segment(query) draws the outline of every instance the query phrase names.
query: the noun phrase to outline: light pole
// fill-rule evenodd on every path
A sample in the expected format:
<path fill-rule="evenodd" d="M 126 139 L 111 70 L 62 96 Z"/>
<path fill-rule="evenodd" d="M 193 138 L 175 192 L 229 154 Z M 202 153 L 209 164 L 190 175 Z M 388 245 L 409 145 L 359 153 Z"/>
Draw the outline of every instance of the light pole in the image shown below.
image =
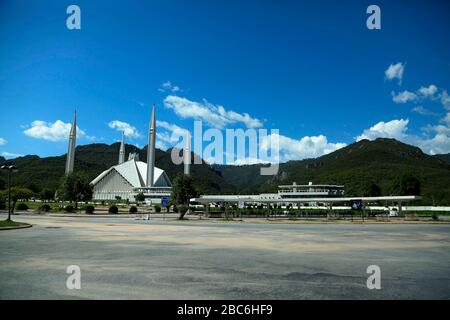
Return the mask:
<path fill-rule="evenodd" d="M 8 170 L 8 219 L 6 220 L 10 221 L 11 219 L 11 173 L 17 169 L 17 167 L 13 165 L 4 165 L 0 167 L 3 170 Z"/>

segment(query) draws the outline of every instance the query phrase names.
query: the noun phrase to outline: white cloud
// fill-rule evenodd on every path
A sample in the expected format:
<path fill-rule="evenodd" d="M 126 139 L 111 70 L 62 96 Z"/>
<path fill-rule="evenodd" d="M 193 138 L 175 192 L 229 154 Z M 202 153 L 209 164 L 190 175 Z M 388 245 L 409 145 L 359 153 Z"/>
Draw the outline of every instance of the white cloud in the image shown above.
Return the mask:
<path fill-rule="evenodd" d="M 391 94 L 394 102 L 397 103 L 406 103 L 410 101 L 417 101 L 418 97 L 415 93 L 405 90 L 405 91 L 397 93 L 396 93 L 392 91 Z"/>
<path fill-rule="evenodd" d="M 415 144 L 420 147 L 424 152 L 432 155 L 437 154 L 443 154 L 450 153 L 450 131 L 447 126 L 447 133 L 438 133 L 433 137 L 429 139 L 418 139 Z"/>
<path fill-rule="evenodd" d="M 428 132 L 435 132 L 438 134 L 446 134 L 450 135 L 450 112 L 448 112 L 444 117 L 440 119 L 440 122 L 444 124 L 432 125 L 428 125 L 424 128 L 422 128 L 423 131 Z"/>
<path fill-rule="evenodd" d="M 173 124 L 171 124 L 165 121 L 161 121 L 157 120 L 156 123 L 157 127 L 160 127 L 170 131 L 175 136 L 179 136 L 177 137 L 183 136 L 187 134 L 188 130 L 185 129 Z"/>
<path fill-rule="evenodd" d="M 165 98 L 164 103 L 165 107 L 173 110 L 176 114 L 182 118 L 191 118 L 201 120 L 210 126 L 222 129 L 226 126 L 231 124 L 242 123 L 248 128 L 257 128 L 262 126 L 262 121 L 252 117 L 246 113 L 241 114 L 231 110 L 227 111 L 223 106 L 212 104 L 205 100 L 202 102 L 195 102 L 179 96 L 170 95 Z"/>
<path fill-rule="evenodd" d="M 2 146 L 6 144 L 7 144 L 7 140 L 5 140 L 5 139 L 0 137 L 0 146 Z"/>
<path fill-rule="evenodd" d="M 365 139 L 374 140 L 378 138 L 393 138 L 408 144 L 415 145 L 422 149 L 423 152 L 430 154 L 450 153 L 450 127 L 443 125 L 429 125 L 422 130 L 428 132 L 432 132 L 435 136 L 428 137 L 418 136 L 409 134 L 407 126 L 410 120 L 406 119 L 399 119 L 397 120 L 393 120 L 386 122 L 380 122 L 368 129 L 364 130 L 362 134 L 355 139 L 358 141 Z M 447 117 L 442 119 L 445 123 Z"/>
<path fill-rule="evenodd" d="M 279 162 L 285 162 L 291 160 L 299 160 L 307 158 L 315 158 L 332 152 L 346 146 L 346 143 L 332 143 L 328 142 L 327 137 L 323 135 L 315 136 L 305 136 L 298 140 L 278 134 L 271 134 L 261 140 L 260 147 L 262 151 L 270 150 L 271 139 L 278 139 L 279 153 Z"/>
<path fill-rule="evenodd" d="M 422 115 L 435 115 L 437 114 L 427 109 L 422 106 L 417 106 L 413 108 L 412 107 L 411 111 Z"/>
<path fill-rule="evenodd" d="M 401 83 L 403 76 L 405 66 L 406 65 L 400 62 L 399 63 L 393 64 L 390 65 L 386 71 L 385 69 L 385 75 L 386 79 L 390 80 L 397 79 L 399 80 L 399 84 L 401 84 Z"/>
<path fill-rule="evenodd" d="M 249 157 L 245 157 L 247 158 L 237 159 L 232 163 L 227 162 L 226 164 L 229 165 L 241 166 L 245 165 L 262 164 L 267 164 L 271 162 L 267 161 L 261 159 Z"/>
<path fill-rule="evenodd" d="M 448 91 L 444 90 L 441 95 L 441 102 L 444 107 L 446 110 L 450 110 L 450 97 L 447 92 Z"/>
<path fill-rule="evenodd" d="M 182 91 L 180 87 L 176 85 L 174 85 L 169 81 L 165 81 L 167 82 L 162 83 L 158 91 L 163 92 L 167 92 L 176 93 Z"/>
<path fill-rule="evenodd" d="M 162 150 L 166 150 L 171 147 L 173 147 L 178 141 L 178 139 L 175 139 L 175 135 L 173 135 L 167 132 L 158 132 L 157 130 L 156 135 L 156 147 Z"/>
<path fill-rule="evenodd" d="M 430 124 L 425 127 L 421 129 L 426 132 L 431 132 L 439 134 L 450 134 L 450 127 L 445 125 L 430 125 Z"/>
<path fill-rule="evenodd" d="M 54 142 L 66 140 L 68 139 L 72 125 L 71 123 L 65 123 L 60 120 L 55 121 L 54 123 L 38 120 L 31 122 L 31 127 L 23 131 L 25 135 L 35 138 Z M 83 137 L 85 136 L 85 132 L 77 126 L 77 138 Z"/>
<path fill-rule="evenodd" d="M 443 106 L 446 110 L 450 110 L 450 97 L 445 89 L 440 91 L 437 85 L 432 84 L 427 87 L 422 86 L 414 92 L 408 91 L 406 90 L 402 92 L 397 92 L 391 91 L 392 99 L 395 103 L 399 103 L 403 104 L 408 102 L 412 102 L 417 103 L 421 101 L 427 100 L 434 101 L 439 100 Z M 430 111 L 426 109 L 422 106 L 419 106 L 412 109 L 411 111 L 424 115 L 436 115 L 435 113 Z"/>
<path fill-rule="evenodd" d="M 125 136 L 131 138 L 139 138 L 141 135 L 136 128 L 128 123 L 117 120 L 116 120 L 109 122 L 108 125 L 110 128 L 115 129 L 118 131 L 123 131 Z"/>
<path fill-rule="evenodd" d="M 101 137 L 99 138 L 95 136 L 92 136 L 86 135 L 85 138 L 86 139 L 92 142 L 102 141 L 105 139 Z"/>
<path fill-rule="evenodd" d="M 433 84 L 426 87 L 422 87 L 418 90 L 418 94 L 425 98 L 434 98 L 434 95 L 438 92 L 438 88 L 434 85 Z"/>
<path fill-rule="evenodd" d="M 157 129 L 156 136 L 157 138 L 156 143 L 156 147 L 166 151 L 170 147 L 172 147 L 180 141 L 180 137 L 186 136 L 187 130 L 176 125 L 169 123 L 165 121 L 161 121 L 157 120 L 156 123 L 157 127 L 164 129 L 163 131 Z"/>
<path fill-rule="evenodd" d="M 145 103 L 144 103 L 140 101 L 134 101 L 141 107 L 145 107 Z"/>
<path fill-rule="evenodd" d="M 21 154 L 6 152 L 2 152 L 0 155 L 7 159 L 17 158 L 19 157 L 23 157 L 23 155 Z"/>
<path fill-rule="evenodd" d="M 157 139 L 155 143 L 155 147 L 158 149 L 165 151 L 168 149 L 169 149 L 169 145 L 168 145 L 161 140 L 162 139 Z M 157 138 L 159 137 L 157 132 Z"/>
<path fill-rule="evenodd" d="M 388 122 L 382 122 L 384 121 L 379 122 L 370 128 L 364 130 L 362 134 L 355 138 L 357 142 L 363 139 L 373 140 L 380 137 L 387 138 L 393 138 L 399 140 L 403 140 L 406 136 L 407 126 L 410 120 L 406 119 L 400 119 L 398 120 L 392 120 Z"/>
<path fill-rule="evenodd" d="M 445 117 L 441 119 L 441 122 L 444 122 L 449 128 L 450 126 L 450 112 L 448 112 Z"/>

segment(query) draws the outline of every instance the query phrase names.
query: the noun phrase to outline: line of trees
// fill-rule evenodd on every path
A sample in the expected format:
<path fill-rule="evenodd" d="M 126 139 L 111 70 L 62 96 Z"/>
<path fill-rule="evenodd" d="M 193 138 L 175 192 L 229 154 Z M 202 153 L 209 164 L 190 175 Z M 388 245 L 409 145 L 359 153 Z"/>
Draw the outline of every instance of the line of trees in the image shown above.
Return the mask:
<path fill-rule="evenodd" d="M 390 195 L 396 195 L 400 196 L 411 195 L 421 195 L 421 184 L 419 179 L 415 176 L 409 173 L 404 173 L 406 174 L 401 174 L 394 178 L 390 186 L 386 192 L 382 192 L 381 187 L 372 179 L 365 179 L 360 182 L 355 182 L 354 186 L 350 186 L 346 192 L 347 195 L 356 196 L 373 197 L 382 196 L 383 194 Z"/>
<path fill-rule="evenodd" d="M 12 213 L 14 210 L 18 201 L 27 201 L 33 198 L 38 198 L 43 201 L 50 201 L 54 200 L 74 202 L 76 210 L 78 207 L 78 202 L 84 201 L 88 201 L 92 199 L 92 188 L 88 176 L 82 172 L 74 172 L 61 178 L 60 186 L 57 191 L 45 188 L 38 193 L 29 188 L 26 188 L 15 186 L 11 188 L 11 201 Z M 8 190 L 0 190 L 0 206 L 5 207 L 8 200 Z M 55 200 L 55 193 L 57 198 Z"/>

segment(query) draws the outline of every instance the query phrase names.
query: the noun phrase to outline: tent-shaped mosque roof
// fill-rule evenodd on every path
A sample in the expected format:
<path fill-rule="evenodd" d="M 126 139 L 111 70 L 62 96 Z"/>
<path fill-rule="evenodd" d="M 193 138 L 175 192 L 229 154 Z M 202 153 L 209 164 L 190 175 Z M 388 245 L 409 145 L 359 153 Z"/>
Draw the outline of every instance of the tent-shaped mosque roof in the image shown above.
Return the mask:
<path fill-rule="evenodd" d="M 129 183 L 135 188 L 140 187 L 146 187 L 147 168 L 147 164 L 141 161 L 137 161 L 134 158 L 120 164 L 116 165 L 104 171 L 91 182 L 92 186 L 96 184 L 100 181 L 106 176 L 113 171 L 115 171 L 119 174 Z M 154 178 L 153 176 L 154 187 L 170 187 L 171 183 L 169 178 L 163 169 L 154 167 Z"/>

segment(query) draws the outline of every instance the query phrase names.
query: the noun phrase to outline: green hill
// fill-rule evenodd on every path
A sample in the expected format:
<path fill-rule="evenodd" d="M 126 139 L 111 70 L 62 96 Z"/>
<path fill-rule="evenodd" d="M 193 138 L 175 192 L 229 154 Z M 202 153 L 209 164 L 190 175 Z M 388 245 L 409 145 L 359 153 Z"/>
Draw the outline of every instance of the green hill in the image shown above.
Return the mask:
<path fill-rule="evenodd" d="M 433 156 L 439 159 L 443 160 L 449 163 L 450 163 L 450 153 L 446 154 L 441 154 L 435 155 Z"/>

